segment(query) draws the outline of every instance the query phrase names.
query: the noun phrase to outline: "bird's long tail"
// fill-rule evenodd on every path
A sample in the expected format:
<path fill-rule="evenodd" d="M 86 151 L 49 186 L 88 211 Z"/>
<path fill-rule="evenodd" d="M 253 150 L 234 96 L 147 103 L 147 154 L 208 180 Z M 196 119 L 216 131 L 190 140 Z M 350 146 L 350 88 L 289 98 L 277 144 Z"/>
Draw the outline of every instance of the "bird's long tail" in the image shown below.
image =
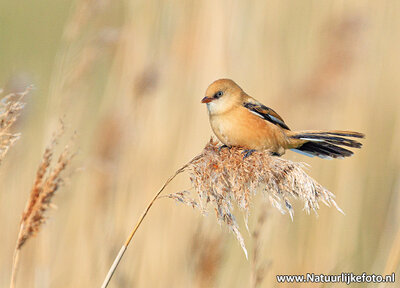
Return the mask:
<path fill-rule="evenodd" d="M 353 152 L 340 146 L 345 146 L 355 148 L 361 148 L 363 144 L 350 138 L 364 138 L 364 134 L 358 132 L 346 131 L 338 131 L 334 130 L 332 131 L 304 131 L 294 132 L 290 135 L 288 135 L 293 147 L 292 150 L 299 153 L 312 157 L 317 156 L 321 158 L 340 158 L 352 156 Z"/>

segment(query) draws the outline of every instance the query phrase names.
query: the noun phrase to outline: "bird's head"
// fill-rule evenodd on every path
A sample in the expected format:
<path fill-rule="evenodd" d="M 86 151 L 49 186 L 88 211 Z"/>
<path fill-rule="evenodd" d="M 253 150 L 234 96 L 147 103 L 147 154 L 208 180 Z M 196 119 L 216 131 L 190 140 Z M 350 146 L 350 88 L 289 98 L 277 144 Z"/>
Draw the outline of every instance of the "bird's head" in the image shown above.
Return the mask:
<path fill-rule="evenodd" d="M 224 113 L 228 111 L 236 105 L 240 103 L 243 91 L 235 82 L 229 79 L 219 79 L 214 82 L 207 88 L 205 96 L 201 101 L 202 103 L 206 103 L 210 115 L 215 115 Z"/>

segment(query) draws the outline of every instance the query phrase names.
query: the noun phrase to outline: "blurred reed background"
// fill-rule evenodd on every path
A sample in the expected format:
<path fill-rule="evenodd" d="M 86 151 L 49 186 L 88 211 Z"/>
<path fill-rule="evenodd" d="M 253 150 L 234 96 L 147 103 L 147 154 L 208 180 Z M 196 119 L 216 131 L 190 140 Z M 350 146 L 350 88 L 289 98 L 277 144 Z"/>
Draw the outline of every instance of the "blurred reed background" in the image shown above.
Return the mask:
<path fill-rule="evenodd" d="M 250 253 L 248 262 L 234 236 L 216 223 L 213 210 L 204 218 L 196 211 L 167 199 L 158 200 L 135 237 L 109 287 L 277 287 L 275 274 L 363 272 L 388 274 L 399 270 L 400 232 L 400 151 L 400 80 L 400 2 L 395 0 L 379 1 L 177 1 L 41 0 L 32 2 L 0 1 L 0 85 L 6 92 L 22 92 L 29 83 L 37 87 L 24 100 L 27 104 L 13 130 L 23 133 L 0 165 L 0 225 L 2 229 L 0 251 L 0 287 L 8 287 L 19 222 L 43 152 L 60 117 L 64 117 L 67 131 L 77 131 L 76 145 L 79 151 L 73 162 L 76 171 L 67 179 L 68 185 L 57 192 L 54 202 L 57 206 L 37 237 L 28 241 L 21 253 L 17 287 L 99 287 L 121 245 L 152 195 L 173 172 L 201 151 L 211 135 L 206 109 L 200 102 L 207 86 L 215 79 L 225 77 L 234 79 L 245 91 L 279 113 L 292 129 L 346 129 L 367 133 L 363 148 L 350 159 L 329 161 L 309 158 L 289 152 L 283 157 L 311 164 L 308 173 L 337 196 L 337 203 L 346 212 L 345 217 L 335 209 L 321 206 L 319 217 L 304 214 L 297 204 L 294 222 L 260 198 L 254 201 L 250 224 L 250 233 L 243 233 Z M 190 186 L 187 177 L 181 176 L 167 190 L 174 193 Z M 326 284 L 313 287 L 339 287 L 343 285 Z M 310 287 L 298 283 L 295 287 Z"/>

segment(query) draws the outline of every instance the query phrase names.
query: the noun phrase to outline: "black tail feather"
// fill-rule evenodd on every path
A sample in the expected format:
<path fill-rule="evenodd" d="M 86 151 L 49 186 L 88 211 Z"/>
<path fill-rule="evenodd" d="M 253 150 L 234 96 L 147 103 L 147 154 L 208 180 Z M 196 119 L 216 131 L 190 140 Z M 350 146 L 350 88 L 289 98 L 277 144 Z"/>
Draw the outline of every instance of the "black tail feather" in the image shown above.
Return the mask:
<path fill-rule="evenodd" d="M 363 133 L 350 131 L 322 131 L 324 132 L 319 132 L 320 134 L 327 135 L 343 136 L 346 137 L 363 138 L 366 136 Z"/>
<path fill-rule="evenodd" d="M 306 143 L 296 149 L 304 152 L 307 154 L 312 154 L 309 156 L 317 156 L 321 158 L 339 158 L 348 157 L 354 154 L 353 153 L 353 152 L 344 148 L 325 142 L 306 142 Z"/>
<path fill-rule="evenodd" d="M 345 137 L 364 138 L 364 135 L 362 133 L 346 131 L 320 131 L 316 132 L 312 131 L 304 131 L 292 136 L 290 138 L 305 140 L 309 141 L 294 149 L 294 150 L 298 152 L 303 153 L 309 156 L 317 156 L 323 158 L 339 158 L 348 157 L 354 154 L 352 151 L 346 149 L 338 146 L 345 146 L 355 148 L 361 148 L 363 144 L 359 142 L 352 139 L 344 138 Z"/>
<path fill-rule="evenodd" d="M 341 137 L 333 136 L 328 136 L 320 134 L 306 135 L 308 134 L 301 134 L 297 135 L 291 137 L 293 138 L 300 139 L 304 138 L 308 139 L 323 140 L 332 144 L 334 144 L 351 147 L 356 148 L 361 148 L 362 144 L 362 143 L 359 142 L 354 140 Z"/>

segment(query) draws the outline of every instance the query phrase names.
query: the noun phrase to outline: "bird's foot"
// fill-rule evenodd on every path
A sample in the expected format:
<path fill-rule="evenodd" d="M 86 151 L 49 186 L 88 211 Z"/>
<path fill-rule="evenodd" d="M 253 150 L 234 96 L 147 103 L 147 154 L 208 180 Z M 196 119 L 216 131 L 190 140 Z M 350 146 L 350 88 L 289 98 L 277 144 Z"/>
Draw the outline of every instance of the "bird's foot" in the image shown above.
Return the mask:
<path fill-rule="evenodd" d="M 242 153 L 243 155 L 244 153 L 243 160 L 248 157 L 254 152 L 257 150 L 254 149 L 247 149 L 243 151 Z"/>
<path fill-rule="evenodd" d="M 224 145 L 220 146 L 218 150 L 219 150 L 219 153 L 222 149 L 226 148 L 230 149 L 231 147 L 227 145 L 223 144 Z"/>

